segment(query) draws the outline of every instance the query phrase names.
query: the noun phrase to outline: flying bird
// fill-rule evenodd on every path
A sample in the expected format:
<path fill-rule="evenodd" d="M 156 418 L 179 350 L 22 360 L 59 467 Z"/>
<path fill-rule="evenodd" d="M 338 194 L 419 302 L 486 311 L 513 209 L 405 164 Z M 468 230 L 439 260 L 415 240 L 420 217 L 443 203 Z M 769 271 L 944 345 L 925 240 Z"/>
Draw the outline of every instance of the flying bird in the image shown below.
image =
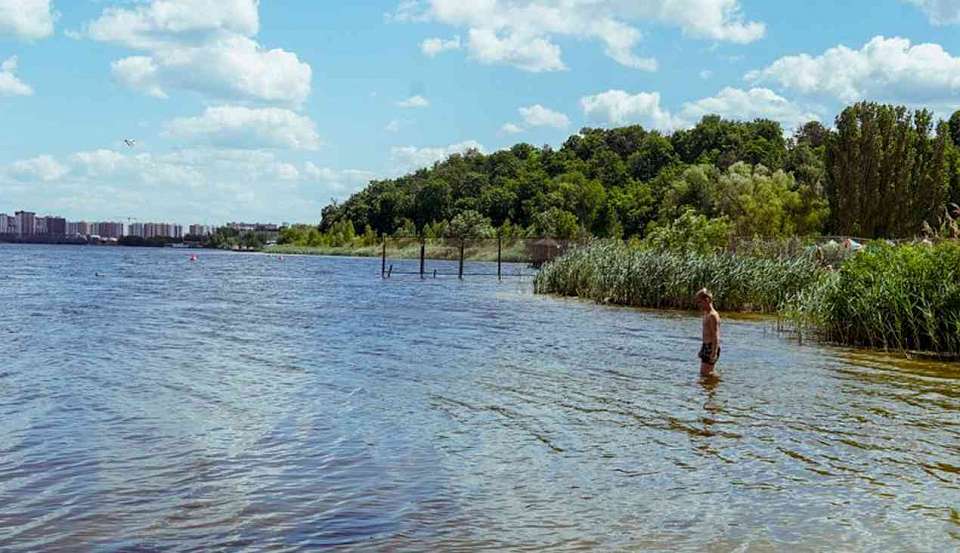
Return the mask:
<path fill-rule="evenodd" d="M 136 144 L 136 140 L 132 139 L 124 139 L 124 142 L 128 147 L 133 148 Z"/>

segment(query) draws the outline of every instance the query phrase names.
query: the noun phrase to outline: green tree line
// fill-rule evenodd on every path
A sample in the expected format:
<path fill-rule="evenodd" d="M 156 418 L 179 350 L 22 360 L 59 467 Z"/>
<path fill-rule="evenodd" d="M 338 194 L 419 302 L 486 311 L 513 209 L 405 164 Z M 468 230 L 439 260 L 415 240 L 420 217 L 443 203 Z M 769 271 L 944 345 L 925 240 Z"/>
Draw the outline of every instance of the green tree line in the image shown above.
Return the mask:
<path fill-rule="evenodd" d="M 399 234 L 431 237 L 454 234 L 468 227 L 473 235 L 497 229 L 518 235 L 625 237 L 664 237 L 677 228 L 709 228 L 712 233 L 768 238 L 825 233 L 871 237 L 912 237 L 944 223 L 947 203 L 960 201 L 960 117 L 960 110 L 948 122 L 936 121 L 931 111 L 865 102 L 846 107 L 836 118 L 832 129 L 812 120 L 787 137 L 778 122 L 762 119 L 743 123 L 706 115 L 695 127 L 666 134 L 636 125 L 611 129 L 584 128 L 558 148 L 521 144 L 487 155 L 474 151 L 456 154 L 427 168 L 393 179 L 376 180 L 342 203 L 327 205 L 315 235 L 306 227 L 281 238 L 281 242 L 315 242 Z"/>

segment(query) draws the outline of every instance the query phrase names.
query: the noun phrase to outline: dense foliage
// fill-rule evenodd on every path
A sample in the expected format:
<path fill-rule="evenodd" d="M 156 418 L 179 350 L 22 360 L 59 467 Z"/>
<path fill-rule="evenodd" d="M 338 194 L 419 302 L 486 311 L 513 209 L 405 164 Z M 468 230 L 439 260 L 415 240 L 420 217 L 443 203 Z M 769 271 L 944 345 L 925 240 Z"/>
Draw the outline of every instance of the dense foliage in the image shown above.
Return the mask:
<path fill-rule="evenodd" d="M 960 354 L 960 244 L 948 241 L 937 245 L 921 244 L 894 246 L 883 244 L 873 244 L 848 260 L 836 272 L 826 273 L 817 285 L 796 298 L 791 308 L 791 316 L 799 325 L 812 328 L 826 339 L 841 343 L 904 350 L 920 350 Z"/>
<path fill-rule="evenodd" d="M 330 233 L 338 225 L 351 224 L 356 232 L 369 228 L 375 235 L 434 235 L 463 213 L 482 217 L 481 225 L 499 229 L 506 223 L 516 233 L 559 237 L 642 237 L 667 227 L 690 211 L 711 221 L 721 220 L 728 234 L 769 238 L 824 233 L 886 237 L 915 236 L 925 222 L 936 227 L 938 212 L 949 198 L 960 199 L 960 156 L 953 144 L 960 133 L 960 114 L 935 126 L 930 112 L 862 102 L 846 109 L 836 118 L 836 131 L 815 122 L 804 124 L 788 139 L 778 123 L 761 119 L 750 122 L 727 121 L 717 116 L 706 116 L 694 127 L 667 135 L 635 126 L 607 130 L 585 128 L 558 149 L 521 144 L 487 155 L 474 151 L 454 155 L 432 166 L 395 179 L 376 180 L 341 204 L 332 204 L 324 208 L 319 233 Z"/>

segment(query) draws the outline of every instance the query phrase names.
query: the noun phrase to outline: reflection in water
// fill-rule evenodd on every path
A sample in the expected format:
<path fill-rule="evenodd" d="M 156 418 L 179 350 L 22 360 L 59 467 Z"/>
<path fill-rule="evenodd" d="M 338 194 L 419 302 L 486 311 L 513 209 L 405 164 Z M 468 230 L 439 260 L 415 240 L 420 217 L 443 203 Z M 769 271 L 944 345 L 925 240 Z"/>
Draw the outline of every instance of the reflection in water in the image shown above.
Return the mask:
<path fill-rule="evenodd" d="M 289 551 L 335 546 L 350 550 L 859 550 L 947 550 L 960 545 L 960 372 L 957 365 L 898 360 L 884 355 L 799 345 L 777 336 L 765 321 L 725 318 L 723 380 L 698 381 L 699 320 L 693 316 L 608 307 L 530 295 L 530 281 L 379 279 L 377 260 L 287 257 L 282 265 L 269 256 L 206 254 L 195 264 L 169 249 L 0 247 L 6 270 L 0 288 L 0 405 L 0 551 L 265 549 Z"/>

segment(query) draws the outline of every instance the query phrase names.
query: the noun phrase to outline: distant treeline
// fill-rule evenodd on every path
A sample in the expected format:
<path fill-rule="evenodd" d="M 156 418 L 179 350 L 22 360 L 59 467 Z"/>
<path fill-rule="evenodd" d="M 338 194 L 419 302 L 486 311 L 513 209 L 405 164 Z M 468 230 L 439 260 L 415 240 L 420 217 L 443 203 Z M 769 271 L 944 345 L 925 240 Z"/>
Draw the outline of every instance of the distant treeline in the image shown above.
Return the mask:
<path fill-rule="evenodd" d="M 864 102 L 843 109 L 832 130 L 815 121 L 804 124 L 787 138 L 778 122 L 761 119 L 750 122 L 729 121 L 717 116 L 705 116 L 695 127 L 666 134 L 634 126 L 606 130 L 586 128 L 567 139 L 559 149 L 521 144 L 487 155 L 474 151 L 453 155 L 431 167 L 394 179 L 376 180 L 341 204 L 332 204 L 323 209 L 319 232 L 362 235 L 438 235 L 447 232 L 450 221 L 472 221 L 470 228 L 488 227 L 525 235 L 625 237 L 653 235 L 686 219 L 728 235 L 770 237 L 827 233 L 868 237 L 910 237 L 951 225 L 946 205 L 960 199 L 960 110 L 948 122 L 936 121 L 930 111 Z"/>

